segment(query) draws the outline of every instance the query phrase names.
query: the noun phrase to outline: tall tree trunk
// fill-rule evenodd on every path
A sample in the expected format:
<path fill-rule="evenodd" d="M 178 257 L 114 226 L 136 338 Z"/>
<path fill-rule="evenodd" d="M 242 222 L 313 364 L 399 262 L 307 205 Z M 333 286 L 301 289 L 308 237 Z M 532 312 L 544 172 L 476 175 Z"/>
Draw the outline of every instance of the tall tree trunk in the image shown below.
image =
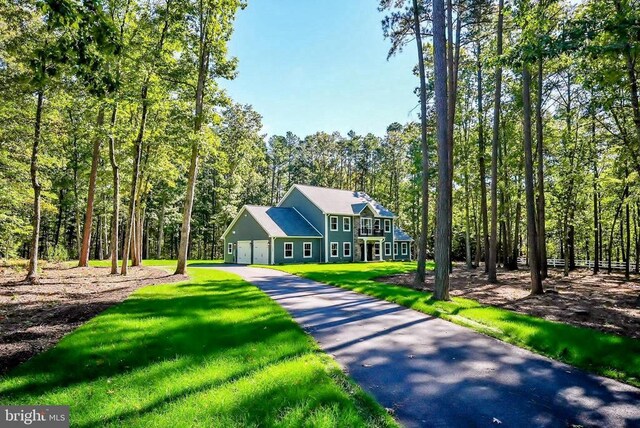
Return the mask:
<path fill-rule="evenodd" d="M 120 200 L 120 194 L 119 168 L 116 160 L 115 151 L 115 127 L 117 119 L 117 104 L 114 104 L 111 117 L 109 141 L 109 150 L 110 162 L 112 170 L 113 180 L 113 209 L 111 225 L 111 241 L 110 245 L 111 259 L 111 274 L 118 274 L 118 269 L 119 232 L 118 230 L 119 222 Z"/>
<path fill-rule="evenodd" d="M 148 102 L 147 98 L 148 92 L 148 78 L 144 83 L 141 91 L 142 111 L 138 133 L 134 145 L 134 160 L 132 180 L 128 213 L 128 218 L 125 235 L 122 259 L 121 274 L 125 276 L 128 272 L 128 262 L 131 249 L 134 238 L 133 234 L 135 229 L 135 222 L 136 196 L 138 183 L 140 164 L 142 153 L 142 143 L 144 136 L 145 129 L 148 112 Z"/>
<path fill-rule="evenodd" d="M 598 203 L 598 180 L 597 157 L 597 149 L 595 135 L 595 119 L 592 115 L 591 131 L 591 135 L 593 143 L 593 194 L 593 210 L 594 226 L 593 230 L 594 236 L 594 258 L 593 273 L 598 275 L 600 268 L 600 260 L 601 258 L 599 250 L 601 243 L 599 234 L 600 227 Z"/>
<path fill-rule="evenodd" d="M 488 208 L 487 199 L 486 176 L 486 167 L 485 154 L 486 152 L 484 134 L 484 121 L 483 98 L 483 81 L 481 55 L 481 43 L 478 41 L 477 48 L 477 102 L 478 124 L 479 167 L 481 199 L 481 205 L 480 209 L 482 218 L 482 246 L 484 253 L 484 266 L 485 272 L 488 272 L 489 237 L 488 228 L 488 216 L 487 212 Z M 477 245 L 480 246 L 480 240 Z"/>
<path fill-rule="evenodd" d="M 198 167 L 201 131 L 203 121 L 204 93 L 209 67 L 209 47 L 205 41 L 201 39 L 200 53 L 199 58 L 199 67 L 195 101 L 195 110 L 194 131 L 196 138 L 192 145 L 192 149 L 188 177 L 185 201 L 183 212 L 183 219 L 181 229 L 177 266 L 175 273 L 183 275 L 186 273 L 186 267 L 190 237 L 190 226 Z"/>
<path fill-rule="evenodd" d="M 164 242 L 164 227 L 165 215 L 166 199 L 163 197 L 161 200 L 161 204 L 159 216 L 158 233 L 156 256 L 158 259 L 162 259 L 162 250 Z"/>
<path fill-rule="evenodd" d="M 625 279 L 628 281 L 630 278 L 630 253 L 631 249 L 630 244 L 630 213 L 629 202 L 627 199 L 626 208 L 626 248 L 625 271 Z"/>
<path fill-rule="evenodd" d="M 523 76 L 523 123 L 525 168 L 525 182 L 527 213 L 529 252 L 529 261 L 531 280 L 531 294 L 535 295 L 544 293 L 540 272 L 540 267 L 537 231 L 536 230 L 535 196 L 534 192 L 532 143 L 531 122 L 531 112 L 530 89 L 531 76 L 526 62 L 523 66 L 522 78 Z"/>
<path fill-rule="evenodd" d="M 438 167 L 439 189 L 437 197 L 437 215 L 435 241 L 435 260 L 436 266 L 434 299 L 439 300 L 449 300 L 450 243 L 451 219 L 450 215 L 451 203 L 451 190 L 449 156 L 449 144 L 447 122 L 447 75 L 444 0 L 433 0 L 433 26 L 434 62 L 434 84 L 436 119 L 436 131 L 438 146 Z"/>
<path fill-rule="evenodd" d="M 39 146 L 41 139 L 41 132 L 42 114 L 44 99 L 44 92 L 41 88 L 37 93 L 36 114 L 34 128 L 34 135 L 30 165 L 30 173 L 32 186 L 34 193 L 34 197 L 32 225 L 32 236 L 30 250 L 30 257 L 26 281 L 35 284 L 38 282 L 38 257 L 41 216 L 41 185 L 38 179 L 38 162 Z"/>
<path fill-rule="evenodd" d="M 498 216 L 497 203 L 498 157 L 499 143 L 501 98 L 502 80 L 502 67 L 500 62 L 503 48 L 503 10 L 504 0 L 499 0 L 498 7 L 497 40 L 497 54 L 498 62 L 496 66 L 495 77 L 495 88 L 494 101 L 493 124 L 492 150 L 491 185 L 491 225 L 489 245 L 489 252 L 488 281 L 491 283 L 497 283 L 497 272 L 496 268 L 497 256 L 497 221 Z"/>
<path fill-rule="evenodd" d="M 473 269 L 473 266 L 471 250 L 471 245 L 470 238 L 471 240 L 470 226 L 469 203 L 469 178 L 468 165 L 465 165 L 465 208 L 465 235 L 466 265 L 467 269 Z"/>
<path fill-rule="evenodd" d="M 422 205 L 421 216 L 421 224 L 416 279 L 416 283 L 421 284 L 425 281 L 426 271 L 426 262 L 428 231 L 428 216 L 429 194 L 428 172 L 429 168 L 429 151 L 427 137 L 427 111 L 425 71 L 422 41 L 420 23 L 420 11 L 417 0 L 413 0 L 414 23 L 414 31 L 416 38 L 420 84 L 421 126 L 421 201 Z"/>
<path fill-rule="evenodd" d="M 97 131 L 94 137 L 92 157 L 92 162 L 90 174 L 88 194 L 82 243 L 79 258 L 78 267 L 88 267 L 92 228 L 95 193 L 98 165 L 100 157 L 100 149 L 102 141 L 102 130 L 104 122 L 104 105 L 101 101 L 98 112 L 96 124 Z"/>
<path fill-rule="evenodd" d="M 536 108 L 536 141 L 537 163 L 537 171 L 538 203 L 537 220 L 540 257 L 540 274 L 542 280 L 546 279 L 548 275 L 546 240 L 545 209 L 544 170 L 543 141 L 543 123 L 542 119 L 543 89 L 543 60 L 541 56 L 537 63 L 537 85 Z"/>

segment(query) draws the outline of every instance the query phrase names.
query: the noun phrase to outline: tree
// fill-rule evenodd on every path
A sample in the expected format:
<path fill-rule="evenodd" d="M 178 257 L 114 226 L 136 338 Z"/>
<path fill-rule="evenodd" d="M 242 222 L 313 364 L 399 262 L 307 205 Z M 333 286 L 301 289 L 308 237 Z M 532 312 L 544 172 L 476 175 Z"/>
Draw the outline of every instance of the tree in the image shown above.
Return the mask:
<path fill-rule="evenodd" d="M 435 254 L 436 272 L 434 299 L 439 300 L 449 300 L 449 279 L 451 238 L 451 167 L 449 163 L 451 149 L 448 136 L 447 105 L 447 75 L 444 0 L 433 0 L 433 31 L 434 53 L 434 82 L 436 121 L 436 131 L 438 146 L 438 185 L 435 244 Z"/>
<path fill-rule="evenodd" d="M 187 255 L 189 243 L 191 216 L 193 205 L 198 164 L 202 141 L 202 133 L 205 120 L 205 103 L 207 92 L 210 87 L 210 78 L 215 77 L 232 78 L 236 63 L 235 59 L 230 60 L 226 59 L 226 45 L 232 33 L 232 24 L 237 10 L 245 5 L 239 0 L 202 0 L 189 5 L 195 24 L 194 32 L 197 38 L 188 46 L 198 56 L 195 64 L 197 73 L 195 97 L 194 135 L 191 144 L 191 152 L 185 201 L 184 205 L 176 274 L 185 274 Z"/>
<path fill-rule="evenodd" d="M 502 65 L 501 65 L 503 49 L 503 23 L 504 19 L 503 12 L 504 3 L 503 0 L 499 0 L 498 5 L 497 36 L 497 63 L 495 71 L 495 88 L 494 99 L 493 122 L 492 150 L 491 167 L 491 216 L 489 246 L 488 265 L 488 281 L 492 283 L 497 283 L 497 273 L 496 269 L 497 259 L 497 229 L 498 209 L 497 205 L 498 171 L 498 156 L 499 148 L 500 118 L 502 79 Z"/>

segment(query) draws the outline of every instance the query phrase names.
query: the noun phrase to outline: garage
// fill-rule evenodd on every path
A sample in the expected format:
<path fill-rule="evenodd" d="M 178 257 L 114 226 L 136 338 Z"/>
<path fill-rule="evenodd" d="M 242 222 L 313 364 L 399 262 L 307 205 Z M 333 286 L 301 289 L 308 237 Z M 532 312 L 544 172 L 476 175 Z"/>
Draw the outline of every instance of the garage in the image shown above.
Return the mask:
<path fill-rule="evenodd" d="M 237 263 L 242 264 L 251 264 L 251 241 L 237 241 Z"/>
<path fill-rule="evenodd" d="M 269 264 L 269 244 L 267 240 L 257 240 L 253 242 L 253 264 Z"/>

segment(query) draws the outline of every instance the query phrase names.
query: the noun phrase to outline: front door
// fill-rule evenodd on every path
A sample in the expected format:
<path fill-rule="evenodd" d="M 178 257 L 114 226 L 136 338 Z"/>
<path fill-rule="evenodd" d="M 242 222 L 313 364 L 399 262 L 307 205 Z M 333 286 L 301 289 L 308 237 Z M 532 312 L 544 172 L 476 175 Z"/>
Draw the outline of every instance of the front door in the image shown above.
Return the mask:
<path fill-rule="evenodd" d="M 373 245 L 372 243 L 368 243 L 367 245 L 366 243 L 366 260 L 368 261 L 372 261 L 373 259 Z M 365 245 L 363 242 L 360 246 L 361 261 L 365 261 Z"/>

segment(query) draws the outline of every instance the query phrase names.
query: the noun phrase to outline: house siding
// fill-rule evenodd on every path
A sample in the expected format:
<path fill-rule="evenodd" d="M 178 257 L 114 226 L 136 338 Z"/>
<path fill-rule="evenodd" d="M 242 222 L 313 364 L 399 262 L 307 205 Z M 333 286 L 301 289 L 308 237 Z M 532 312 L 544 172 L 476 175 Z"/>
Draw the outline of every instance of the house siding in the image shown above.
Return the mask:
<path fill-rule="evenodd" d="M 232 229 L 229 230 L 224 240 L 224 261 L 227 263 L 235 263 L 237 260 L 237 241 L 244 241 L 267 240 L 269 239 L 267 234 L 249 213 L 245 211 L 234 225 Z M 228 244 L 233 243 L 233 249 L 232 254 L 228 254 Z"/>
<path fill-rule="evenodd" d="M 317 207 L 301 192 L 297 188 L 293 188 L 287 197 L 280 202 L 279 206 L 284 207 L 291 207 L 296 209 L 304 217 L 323 235 L 325 226 L 324 223 L 325 220 L 323 212 Z"/>
<path fill-rule="evenodd" d="M 275 248 L 274 263 L 277 264 L 302 263 L 317 263 L 321 261 L 321 253 L 323 250 L 322 238 L 310 238 L 288 237 L 286 238 L 275 238 Z M 293 242 L 293 258 L 284 258 L 284 242 Z M 312 242 L 312 258 L 303 258 L 303 244 L 306 242 Z"/>
<path fill-rule="evenodd" d="M 328 263 L 343 262 L 352 262 L 354 259 L 354 243 L 353 238 L 354 220 L 353 216 L 346 216 L 338 215 L 336 216 L 328 215 L 328 221 L 329 229 L 325 234 L 328 244 Z M 351 242 L 351 252 L 349 257 L 344 257 L 343 248 L 343 242 Z M 331 217 L 338 217 L 338 231 L 330 231 Z M 338 257 L 331 257 L 331 242 L 338 242 Z M 345 218 L 351 218 L 351 231 L 343 231 L 343 220 Z"/>
<path fill-rule="evenodd" d="M 411 242 L 409 241 L 395 241 L 398 245 L 398 253 L 395 257 L 395 260 L 402 261 L 407 261 L 411 260 Z M 402 254 L 402 246 L 403 242 L 407 244 L 407 254 L 405 255 Z"/>

